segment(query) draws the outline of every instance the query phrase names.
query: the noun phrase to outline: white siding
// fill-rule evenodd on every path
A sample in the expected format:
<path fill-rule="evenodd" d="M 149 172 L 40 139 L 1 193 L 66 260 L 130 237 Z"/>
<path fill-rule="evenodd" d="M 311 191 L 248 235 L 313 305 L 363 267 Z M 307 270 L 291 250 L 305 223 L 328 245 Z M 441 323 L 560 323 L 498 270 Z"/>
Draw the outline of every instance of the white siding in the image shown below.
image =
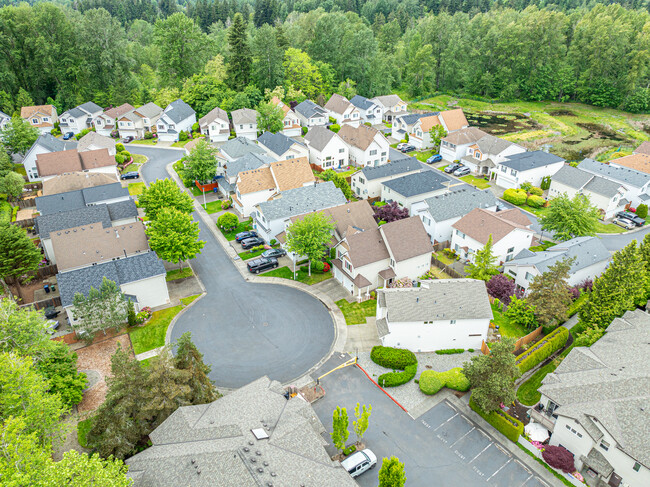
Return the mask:
<path fill-rule="evenodd" d="M 125 294 L 131 294 L 137 296 L 139 308 L 148 306 L 153 307 L 161 306 L 170 302 L 165 275 L 161 275 L 121 285 L 120 287 Z"/>
<path fill-rule="evenodd" d="M 506 262 L 518 254 L 521 250 L 530 248 L 534 231 L 528 230 L 517 229 L 512 231 L 493 245 L 493 254 L 497 259 L 497 263 L 502 262 Z M 473 255 L 485 246 L 483 244 L 466 235 L 461 235 L 454 229 L 451 242 L 451 248 L 456 250 L 462 257 L 473 261 Z M 469 247 L 466 253 L 461 247 Z M 512 249 L 512 252 L 507 251 Z"/>
<path fill-rule="evenodd" d="M 523 182 L 529 182 L 535 186 L 539 187 L 543 178 L 547 176 L 553 177 L 564 165 L 563 161 L 562 161 L 526 171 L 516 171 L 508 167 L 499 164 L 495 169 L 495 173 L 497 174 L 496 185 L 505 189 L 518 188 Z"/>
<path fill-rule="evenodd" d="M 486 339 L 490 319 L 459 320 L 452 324 L 453 316 L 445 320 L 436 320 L 431 323 L 415 322 L 391 322 L 387 320 L 390 333 L 382 338 L 383 346 L 399 347 L 422 352 L 453 348 L 474 349 L 480 349 L 482 341 Z"/>

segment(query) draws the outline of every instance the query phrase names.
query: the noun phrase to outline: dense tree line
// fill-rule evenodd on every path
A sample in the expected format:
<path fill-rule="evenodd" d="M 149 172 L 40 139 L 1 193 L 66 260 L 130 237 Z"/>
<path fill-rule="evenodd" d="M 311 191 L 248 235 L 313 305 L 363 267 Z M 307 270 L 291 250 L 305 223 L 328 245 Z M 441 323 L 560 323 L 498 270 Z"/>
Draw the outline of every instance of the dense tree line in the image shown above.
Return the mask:
<path fill-rule="evenodd" d="M 553 5 L 542 9 L 522 3 L 509 8 L 495 4 L 456 10 L 416 0 L 326 1 L 307 7 L 309 0 L 294 1 L 258 0 L 253 4 L 237 0 L 196 0 L 182 6 L 163 0 L 154 4 L 147 0 L 78 0 L 69 7 L 47 2 L 0 8 L 0 109 L 10 112 L 20 109 L 20 89 L 37 103 L 54 102 L 60 111 L 92 99 L 102 106 L 153 101 L 163 106 L 180 95 L 202 115 L 217 105 L 227 110 L 259 104 L 267 91 L 283 85 L 288 102 L 307 97 L 324 101 L 334 90 L 373 96 L 398 89 L 420 98 L 438 91 L 505 99 L 577 101 L 641 112 L 650 110 L 650 14 L 644 9 L 631 10 L 617 4 L 566 11 Z"/>

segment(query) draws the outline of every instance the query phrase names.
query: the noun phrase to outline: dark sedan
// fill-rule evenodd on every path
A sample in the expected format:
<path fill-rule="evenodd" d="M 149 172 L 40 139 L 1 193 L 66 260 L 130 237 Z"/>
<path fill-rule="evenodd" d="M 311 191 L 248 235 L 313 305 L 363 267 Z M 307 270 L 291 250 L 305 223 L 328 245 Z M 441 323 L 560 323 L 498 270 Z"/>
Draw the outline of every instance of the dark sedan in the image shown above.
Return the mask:
<path fill-rule="evenodd" d="M 258 234 L 254 231 L 245 231 L 236 234 L 236 239 L 235 237 L 236 242 L 241 242 L 242 240 L 254 237 L 258 237 Z"/>
<path fill-rule="evenodd" d="M 263 245 L 265 242 L 262 238 L 258 237 L 251 237 L 245 239 L 241 241 L 242 249 L 247 250 L 251 248 L 259 245 Z"/>
<path fill-rule="evenodd" d="M 63 135 L 63 140 L 68 140 L 74 137 L 74 133 L 72 132 L 68 132 Z"/>
<path fill-rule="evenodd" d="M 412 145 L 408 144 L 400 150 L 402 153 L 406 153 L 411 152 L 416 150 L 416 147 Z"/>
<path fill-rule="evenodd" d="M 276 258 L 281 257 L 286 255 L 288 253 L 283 249 L 271 249 L 264 251 L 261 255 L 262 257 L 267 258 Z"/>
<path fill-rule="evenodd" d="M 127 172 L 121 175 L 121 179 L 123 180 L 130 179 L 135 179 L 139 178 L 139 173 L 136 171 L 129 171 L 131 172 Z"/>
<path fill-rule="evenodd" d="M 444 172 L 450 174 L 462 166 L 460 163 L 453 163 L 451 164 L 450 164 L 444 168 Z"/>
<path fill-rule="evenodd" d="M 261 257 L 248 262 L 247 265 L 248 270 L 252 273 L 257 274 L 266 270 L 278 267 L 278 262 L 276 258 L 269 258 Z"/>

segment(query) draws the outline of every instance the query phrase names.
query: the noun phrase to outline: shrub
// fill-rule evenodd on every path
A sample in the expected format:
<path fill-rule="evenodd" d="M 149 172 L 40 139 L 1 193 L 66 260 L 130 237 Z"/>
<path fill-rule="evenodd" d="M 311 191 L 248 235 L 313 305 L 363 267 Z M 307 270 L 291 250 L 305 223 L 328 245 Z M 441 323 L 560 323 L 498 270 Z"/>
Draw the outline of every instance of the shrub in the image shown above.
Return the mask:
<path fill-rule="evenodd" d="M 275 246 L 277 244 L 277 240 L 275 239 L 271 239 L 270 244 L 270 246 Z"/>
<path fill-rule="evenodd" d="M 526 202 L 527 198 L 527 193 L 520 189 L 507 189 L 502 196 L 504 200 L 518 206 L 522 205 Z"/>
<path fill-rule="evenodd" d="M 192 132 L 199 132 L 200 130 L 200 126 L 199 122 L 195 122 L 192 126 Z"/>
<path fill-rule="evenodd" d="M 131 159 L 131 153 L 125 150 L 120 153 L 124 158 L 126 163 L 128 161 Z"/>
<path fill-rule="evenodd" d="M 119 153 L 125 151 L 125 146 L 121 143 L 117 143 L 115 147 L 116 148 L 116 152 Z"/>
<path fill-rule="evenodd" d="M 534 346 L 540 348 L 534 348 L 520 355 L 517 359 L 517 364 L 522 374 L 526 372 L 548 358 L 556 351 L 560 349 L 565 345 L 569 335 L 569 330 L 564 327 L 559 327 Z"/>
<path fill-rule="evenodd" d="M 415 364 L 406 366 L 404 370 L 400 372 L 391 372 L 383 374 L 378 378 L 378 384 L 383 387 L 396 387 L 407 383 L 412 380 L 415 376 L 417 372 L 417 364 Z"/>
<path fill-rule="evenodd" d="M 637 208 L 636 210 L 636 214 L 640 217 L 645 219 L 647 217 L 648 213 L 648 206 L 644 204 L 640 204 Z"/>
<path fill-rule="evenodd" d="M 123 164 L 125 161 L 124 157 L 121 153 L 117 153 L 115 156 L 115 160 L 117 164 Z"/>
<path fill-rule="evenodd" d="M 487 292 L 492 297 L 499 300 L 507 306 L 510 302 L 511 298 L 514 294 L 515 290 L 515 282 L 504 274 L 496 274 L 490 278 L 486 285 Z"/>
<path fill-rule="evenodd" d="M 575 471 L 574 457 L 572 453 L 567 450 L 563 447 L 559 446 L 547 445 L 542 453 L 542 457 L 547 464 L 554 468 L 559 469 L 566 473 L 570 473 Z"/>
<path fill-rule="evenodd" d="M 323 272 L 324 268 L 324 262 L 318 261 L 316 261 L 312 263 L 312 268 L 317 271 L 319 272 Z"/>
<path fill-rule="evenodd" d="M 325 262 L 323 272 L 326 273 L 330 271 L 331 267 L 331 265 L 329 263 Z"/>
<path fill-rule="evenodd" d="M 182 141 L 187 141 L 189 138 L 188 133 L 184 131 L 181 131 L 179 134 L 179 141 L 184 142 Z"/>
<path fill-rule="evenodd" d="M 569 288 L 569 292 L 572 300 L 574 300 L 574 301 L 580 297 L 581 291 L 579 287 L 575 286 Z"/>
<path fill-rule="evenodd" d="M 374 346 L 370 357 L 372 361 L 379 365 L 387 368 L 404 370 L 409 365 L 417 364 L 417 358 L 412 351 L 405 349 L 380 346 Z"/>
<path fill-rule="evenodd" d="M 353 444 L 343 449 L 343 453 L 346 457 L 347 456 L 355 452 L 356 450 L 356 446 Z"/>
<path fill-rule="evenodd" d="M 422 373 L 419 379 L 420 390 L 425 394 L 430 395 L 436 394 L 441 389 L 444 387 L 463 392 L 468 391 L 470 387 L 470 382 L 461 371 L 463 370 L 459 367 L 442 372 L 427 370 Z"/>
<path fill-rule="evenodd" d="M 477 406 L 472 397 L 470 397 L 469 404 L 471 409 L 473 410 L 507 438 L 515 443 L 518 441 L 519 437 L 523 434 L 524 426 L 520 421 L 501 410 L 493 411 L 489 413 L 486 413 Z"/>
<path fill-rule="evenodd" d="M 421 391 L 425 394 L 429 395 L 433 395 L 440 391 L 445 385 L 443 381 L 442 381 L 438 372 L 429 370 L 427 370 L 422 372 L 419 379 L 419 387 Z"/>
<path fill-rule="evenodd" d="M 532 195 L 528 197 L 526 201 L 528 205 L 529 206 L 533 208 L 539 208 L 543 207 L 546 202 L 541 196 Z"/>
<path fill-rule="evenodd" d="M 540 186 L 541 189 L 543 190 L 547 190 L 550 188 L 551 182 L 551 177 L 549 176 L 545 176 L 542 180 Z"/>
<path fill-rule="evenodd" d="M 512 323 L 520 325 L 530 329 L 534 328 L 537 323 L 534 315 L 535 307 L 529 305 L 525 299 L 521 299 L 516 296 L 512 296 L 510 303 L 504 314 Z"/>
<path fill-rule="evenodd" d="M 227 200 L 222 203 L 222 208 L 223 210 L 228 209 L 232 206 L 232 202 L 229 200 Z"/>
<path fill-rule="evenodd" d="M 540 196 L 544 195 L 543 194 L 543 189 L 541 188 L 532 186 L 528 191 L 531 195 Z"/>
<path fill-rule="evenodd" d="M 441 355 L 455 354 L 459 354 L 464 352 L 464 349 L 443 349 L 435 351 L 436 354 Z"/>
<path fill-rule="evenodd" d="M 584 291 L 591 292 L 593 287 L 593 281 L 587 278 L 577 285 L 579 286 L 578 287 Z"/>
<path fill-rule="evenodd" d="M 217 225 L 221 228 L 227 229 L 231 229 L 235 227 L 239 224 L 239 220 L 237 216 L 232 213 L 228 212 L 218 217 L 217 221 Z"/>
<path fill-rule="evenodd" d="M 153 133 L 149 131 L 146 131 L 144 135 L 144 139 L 152 139 L 153 137 Z"/>
<path fill-rule="evenodd" d="M 306 127 L 302 127 L 302 135 L 305 136 L 308 132 L 308 128 Z"/>
<path fill-rule="evenodd" d="M 329 129 L 335 133 L 337 133 L 340 129 L 340 125 L 335 123 L 329 126 Z"/>
<path fill-rule="evenodd" d="M 336 119 L 332 117 L 329 117 L 329 121 L 331 124 L 335 124 L 336 123 Z"/>

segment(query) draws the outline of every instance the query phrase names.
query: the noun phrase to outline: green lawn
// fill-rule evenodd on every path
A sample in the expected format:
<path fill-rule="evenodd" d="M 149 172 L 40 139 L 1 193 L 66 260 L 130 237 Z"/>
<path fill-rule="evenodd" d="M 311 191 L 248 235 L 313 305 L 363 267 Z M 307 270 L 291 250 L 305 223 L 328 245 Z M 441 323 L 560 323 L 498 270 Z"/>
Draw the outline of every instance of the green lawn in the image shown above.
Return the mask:
<path fill-rule="evenodd" d="M 376 307 L 377 301 L 374 299 L 370 299 L 357 304 L 357 302 L 351 303 L 344 299 L 335 302 L 346 318 L 346 325 L 365 324 L 366 322 L 366 317 L 371 317 L 376 315 Z"/>
<path fill-rule="evenodd" d="M 529 206 L 525 204 L 518 206 L 518 207 L 533 214 L 538 217 L 542 216 L 548 213 L 550 207 L 534 208 Z"/>
<path fill-rule="evenodd" d="M 206 204 L 205 205 L 201 204 L 201 206 L 205 209 L 208 214 L 212 214 L 221 211 L 222 207 L 222 201 L 220 200 L 216 200 L 218 201 L 213 201 Z"/>
<path fill-rule="evenodd" d="M 558 364 L 557 359 L 537 370 L 530 378 L 520 385 L 517 391 L 517 398 L 522 405 L 532 406 L 539 402 L 541 395 L 538 391 L 542 381 L 547 374 L 553 372 L 556 368 Z"/>
<path fill-rule="evenodd" d="M 237 233 L 250 230 L 252 229 L 252 219 L 242 222 L 234 229 L 228 232 L 220 228 L 220 230 L 227 240 L 231 241 L 235 239 Z"/>
<path fill-rule="evenodd" d="M 129 183 L 128 188 L 129 194 L 132 195 L 140 195 L 143 191 L 145 187 L 145 183 L 141 182 L 136 182 L 138 183 Z"/>
<path fill-rule="evenodd" d="M 78 442 L 82 447 L 87 448 L 87 435 L 92 427 L 92 417 L 81 421 L 77 424 Z"/>
<path fill-rule="evenodd" d="M 430 157 L 435 154 L 437 154 L 437 152 L 433 150 L 427 150 L 425 151 L 420 151 L 416 152 L 415 156 L 419 161 L 424 162 Z"/>
<path fill-rule="evenodd" d="M 0 200 L 0 222 L 9 222 L 11 221 L 12 213 L 12 208 L 11 204 L 7 201 L 6 200 L 2 200 L 1 202 Z"/>
<path fill-rule="evenodd" d="M 438 168 L 439 170 L 444 172 L 444 170 L 447 166 L 448 168 L 448 165 L 443 165 L 445 166 L 442 166 Z"/>
<path fill-rule="evenodd" d="M 627 231 L 626 229 L 617 225 L 613 224 L 605 224 L 599 221 L 598 221 L 596 225 L 596 233 L 606 233 L 610 234 L 623 233 Z"/>
<path fill-rule="evenodd" d="M 190 189 L 193 196 L 202 196 L 203 194 L 203 192 L 197 187 L 193 185 Z"/>
<path fill-rule="evenodd" d="M 478 188 L 479 189 L 485 189 L 490 187 L 490 185 L 488 181 L 483 178 L 478 178 L 474 176 L 470 175 L 460 177 L 460 181 L 461 180 Z"/>
<path fill-rule="evenodd" d="M 202 295 L 200 294 L 196 294 L 198 295 L 193 295 L 188 297 L 182 298 L 181 297 L 180 302 L 183 304 L 181 305 L 187 306 L 190 304 L 200 296 Z"/>
<path fill-rule="evenodd" d="M 13 164 L 13 171 L 14 171 L 23 176 L 26 176 L 26 170 L 23 164 Z"/>
<path fill-rule="evenodd" d="M 248 260 L 258 256 L 262 254 L 265 250 L 266 249 L 260 249 L 262 250 L 250 251 L 245 251 L 238 254 L 241 259 L 244 260 Z"/>
<path fill-rule="evenodd" d="M 359 168 L 352 168 L 346 171 L 340 172 L 337 171 L 337 174 L 342 175 L 340 176 L 346 177 L 350 176 L 360 170 Z"/>
<path fill-rule="evenodd" d="M 263 274 L 264 277 L 277 277 L 287 279 L 293 279 L 293 271 L 288 267 L 284 266 L 270 271 Z"/>
<path fill-rule="evenodd" d="M 332 276 L 331 272 L 323 273 L 319 273 L 312 270 L 312 275 L 309 277 L 307 270 L 297 269 L 296 274 L 296 280 L 305 284 L 311 285 L 330 279 Z M 276 277 L 293 280 L 293 271 L 291 267 L 284 266 L 262 274 L 265 277 Z"/>
<path fill-rule="evenodd" d="M 189 139 L 185 141 L 179 141 L 175 142 L 170 146 L 172 147 L 181 148 L 191 141 L 191 139 Z"/>
<path fill-rule="evenodd" d="M 193 275 L 193 271 L 192 271 L 191 267 L 186 267 L 182 269 L 174 269 L 167 272 L 166 277 L 166 281 L 172 281 L 181 279 L 189 277 Z"/>
<path fill-rule="evenodd" d="M 130 144 L 149 145 L 155 145 L 157 140 L 158 139 L 137 139 L 139 140 L 134 140 L 130 142 Z"/>
<path fill-rule="evenodd" d="M 502 336 L 507 337 L 519 338 L 528 334 L 530 331 L 523 326 L 512 323 L 510 321 L 501 311 L 496 305 L 492 304 L 491 306 L 492 308 L 494 317 L 493 322 L 499 326 L 499 332 Z"/>
<path fill-rule="evenodd" d="M 134 327 L 129 330 L 129 333 L 133 347 L 134 354 L 139 354 L 165 345 L 165 338 L 168 327 L 174 317 L 183 309 L 184 305 L 179 305 L 154 312 L 149 322 L 145 325 L 141 327 Z"/>
<path fill-rule="evenodd" d="M 442 252 L 437 252 L 435 253 L 437 260 L 438 260 L 446 265 L 450 265 L 455 261 L 449 257 Z"/>

